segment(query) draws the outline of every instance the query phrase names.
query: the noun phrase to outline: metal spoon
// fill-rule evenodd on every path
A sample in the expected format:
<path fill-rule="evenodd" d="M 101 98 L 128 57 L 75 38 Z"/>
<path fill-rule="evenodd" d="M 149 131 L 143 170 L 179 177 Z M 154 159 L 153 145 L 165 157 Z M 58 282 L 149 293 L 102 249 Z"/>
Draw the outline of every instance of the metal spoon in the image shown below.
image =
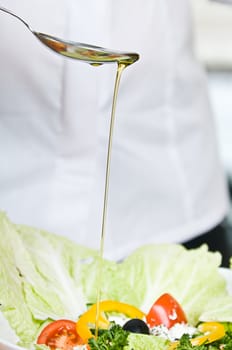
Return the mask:
<path fill-rule="evenodd" d="M 0 10 L 13 16 L 20 20 L 31 32 L 38 39 L 45 45 L 51 49 L 59 54 L 64 56 L 82 61 L 94 65 L 100 65 L 106 63 L 115 63 L 115 62 L 127 65 L 129 65 L 135 62 L 139 59 L 139 55 L 136 53 L 126 53 L 118 51 L 114 51 L 110 50 L 100 47 L 82 43 L 69 41 L 64 40 L 47 34 L 38 32 L 33 30 L 23 19 L 11 11 L 5 8 L 0 6 Z"/>

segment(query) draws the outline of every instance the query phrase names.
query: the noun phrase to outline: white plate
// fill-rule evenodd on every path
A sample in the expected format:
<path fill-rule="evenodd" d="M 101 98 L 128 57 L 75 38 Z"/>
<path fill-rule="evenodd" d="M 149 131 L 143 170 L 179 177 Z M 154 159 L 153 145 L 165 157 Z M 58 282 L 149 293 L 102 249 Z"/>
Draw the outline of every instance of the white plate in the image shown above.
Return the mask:
<path fill-rule="evenodd" d="M 14 344 L 17 340 L 17 338 L 10 328 L 6 321 L 0 313 L 0 350 L 25 350 L 25 349 Z M 220 272 L 225 279 L 227 283 L 227 288 L 229 293 L 232 295 L 232 270 L 230 270 L 226 268 L 219 268 Z"/>
<path fill-rule="evenodd" d="M 7 341 L 3 340 L 0 339 L 0 349 L 3 350 L 25 350 L 24 348 L 17 346 Z"/>

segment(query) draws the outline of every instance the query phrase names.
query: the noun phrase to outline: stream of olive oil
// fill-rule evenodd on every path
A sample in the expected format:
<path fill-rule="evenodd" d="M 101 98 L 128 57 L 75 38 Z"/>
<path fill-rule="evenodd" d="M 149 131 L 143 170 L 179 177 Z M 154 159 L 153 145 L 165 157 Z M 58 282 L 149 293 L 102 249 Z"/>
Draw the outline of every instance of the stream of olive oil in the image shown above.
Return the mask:
<path fill-rule="evenodd" d="M 136 53 L 126 53 L 110 51 L 99 47 L 95 47 L 85 46 L 67 42 L 61 40 L 42 33 L 34 33 L 38 38 L 38 39 L 51 49 L 64 56 L 86 62 L 94 66 L 98 66 L 109 63 L 117 63 L 117 69 L 112 104 L 110 124 L 108 140 L 108 145 L 105 176 L 104 193 L 101 229 L 100 245 L 99 252 L 97 284 L 95 330 L 95 336 L 98 337 L 101 295 L 101 290 L 103 274 L 103 262 L 105 234 L 106 221 L 109 186 L 110 170 L 111 156 L 113 133 L 115 118 L 116 105 L 120 81 L 122 73 L 124 69 L 138 60 L 140 56 Z"/>
<path fill-rule="evenodd" d="M 103 274 L 104 249 L 104 244 L 106 232 L 106 219 L 107 215 L 108 195 L 109 190 L 110 170 L 111 159 L 112 147 L 113 134 L 115 119 L 116 106 L 121 76 L 125 68 L 133 63 L 139 58 L 138 54 L 137 57 L 133 55 L 130 60 L 124 61 L 120 59 L 117 63 L 117 70 L 115 82 L 114 89 L 112 104 L 110 124 L 109 130 L 108 143 L 107 157 L 106 162 L 105 181 L 104 192 L 103 207 L 101 228 L 100 247 L 99 252 L 98 275 L 96 311 L 95 332 L 95 336 L 98 337 L 99 321 L 100 312 L 101 290 Z"/>
<path fill-rule="evenodd" d="M 115 52 L 96 47 L 92 49 L 88 47 L 66 43 L 44 34 L 37 33 L 38 39 L 44 43 L 44 44 L 60 54 L 73 59 L 81 60 L 90 64 L 93 66 L 99 66 L 108 63 L 117 63 L 117 69 L 112 104 L 110 124 L 109 130 L 105 177 L 103 205 L 101 228 L 101 232 L 99 254 L 97 284 L 95 330 L 95 336 L 98 337 L 101 294 L 101 290 L 103 274 L 104 248 L 105 234 L 107 210 L 109 186 L 111 156 L 113 133 L 115 119 L 116 105 L 120 81 L 122 73 L 124 69 L 138 60 L 140 56 L 136 53 L 129 53 Z"/>
<path fill-rule="evenodd" d="M 96 310 L 95 335 L 96 337 L 98 336 L 99 320 L 100 312 L 101 290 L 103 270 L 104 243 L 106 230 L 105 231 L 106 225 L 107 208 L 108 200 L 109 185 L 110 173 L 110 168 L 112 148 L 113 133 L 115 120 L 116 105 L 119 87 L 121 76 L 123 71 L 126 67 L 126 64 L 118 63 L 114 89 L 112 105 L 110 124 L 108 140 L 108 145 L 106 165 L 104 195 L 102 216 L 101 231 L 99 256 L 98 271 L 97 297 Z"/>
<path fill-rule="evenodd" d="M 47 46 L 58 53 L 67 57 L 79 60 L 81 60 L 94 66 L 99 66 L 108 63 L 117 63 L 117 69 L 112 104 L 110 124 L 109 130 L 105 177 L 103 205 L 101 228 L 100 246 L 99 251 L 97 288 L 96 303 L 95 335 L 96 337 L 98 336 L 99 320 L 100 312 L 101 290 L 103 274 L 103 262 L 105 234 L 107 210 L 109 186 L 111 156 L 113 133 L 115 119 L 116 105 L 120 81 L 122 73 L 124 69 L 138 60 L 140 56 L 136 53 L 126 53 L 110 51 L 99 47 L 92 47 L 92 48 L 79 45 L 75 45 L 72 43 L 65 42 L 45 34 L 39 33 L 35 33 L 39 40 L 43 42 Z"/>
<path fill-rule="evenodd" d="M 97 298 L 96 319 L 95 326 L 96 330 L 95 335 L 98 335 L 99 320 L 100 312 L 101 290 L 102 281 L 103 263 L 105 232 L 107 210 L 108 194 L 109 186 L 110 168 L 111 156 L 113 133 L 115 118 L 116 104 L 121 76 L 124 69 L 138 60 L 140 56 L 136 53 L 126 53 L 110 51 L 99 47 L 81 45 L 77 43 L 67 42 L 46 34 L 33 31 L 33 33 L 41 42 L 54 51 L 64 56 L 83 61 L 92 65 L 97 66 L 108 63 L 117 63 L 117 70 L 114 88 L 109 132 L 106 164 L 105 181 L 102 218 L 100 243 L 98 273 Z M 13 15 L 22 21 L 28 28 L 28 25 L 21 19 L 17 16 Z M 4 11 L 10 13 L 9 11 Z"/>

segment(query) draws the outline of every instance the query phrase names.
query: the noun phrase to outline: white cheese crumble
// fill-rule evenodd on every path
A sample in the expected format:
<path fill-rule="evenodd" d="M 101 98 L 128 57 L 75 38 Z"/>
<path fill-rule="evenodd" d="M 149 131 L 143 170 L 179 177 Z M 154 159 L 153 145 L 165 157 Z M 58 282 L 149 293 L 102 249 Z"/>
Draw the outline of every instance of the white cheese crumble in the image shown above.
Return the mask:
<path fill-rule="evenodd" d="M 87 345 L 78 345 L 74 347 L 73 350 L 88 350 L 88 349 Z"/>
<path fill-rule="evenodd" d="M 169 329 L 166 327 L 162 325 L 161 325 L 151 328 L 151 334 L 165 338 L 171 341 L 174 341 L 179 339 L 185 334 L 189 334 L 191 338 L 194 334 L 195 334 L 197 330 L 196 328 L 186 324 L 182 323 L 178 323 L 173 326 L 173 327 Z"/>
<path fill-rule="evenodd" d="M 129 320 L 130 320 L 130 318 L 122 316 L 123 315 L 110 315 L 109 320 L 110 322 L 114 322 L 122 327 L 123 327 L 124 324 Z"/>

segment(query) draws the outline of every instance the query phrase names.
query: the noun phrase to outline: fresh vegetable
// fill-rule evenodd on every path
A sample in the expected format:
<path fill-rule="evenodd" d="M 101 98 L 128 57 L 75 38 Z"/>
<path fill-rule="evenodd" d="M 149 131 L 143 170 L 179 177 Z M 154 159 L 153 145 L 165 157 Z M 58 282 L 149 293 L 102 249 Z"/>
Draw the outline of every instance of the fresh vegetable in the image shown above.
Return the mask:
<path fill-rule="evenodd" d="M 232 332 L 231 330 L 227 330 L 225 336 L 219 340 L 214 343 L 215 348 L 220 349 L 227 350 L 231 350 L 232 348 Z"/>
<path fill-rule="evenodd" d="M 124 330 L 118 325 L 113 325 L 108 329 L 106 330 L 102 330 L 97 338 L 98 339 L 93 338 L 89 339 L 89 341 L 88 342 L 91 350 L 116 350 L 123 349 L 128 343 L 127 339 L 129 334 L 130 333 Z"/>
<path fill-rule="evenodd" d="M 131 333 L 128 337 L 128 345 L 122 350 L 168 350 L 169 345 L 169 341 L 167 339 L 150 335 Z"/>
<path fill-rule="evenodd" d="M 95 304 L 88 309 L 84 314 L 80 316 L 79 320 L 77 321 L 76 328 L 78 333 L 82 338 L 82 339 L 86 341 L 94 335 L 90 332 L 89 325 L 97 323 L 96 322 L 97 307 L 99 307 L 99 323 L 107 327 L 110 323 L 102 315 L 103 312 L 115 312 L 127 315 L 129 317 L 133 318 L 135 317 L 142 318 L 145 316 L 143 312 L 131 305 L 116 301 L 107 300 L 99 302 L 99 305 Z"/>
<path fill-rule="evenodd" d="M 192 342 L 193 339 L 190 338 L 188 334 L 184 334 L 181 338 L 180 341 L 177 346 L 176 350 L 218 350 L 216 349 L 225 350 L 231 350 L 232 348 L 232 333 L 231 331 L 227 331 L 225 335 L 221 338 L 209 344 L 208 343 L 204 343 L 200 345 L 193 345 Z"/>
<path fill-rule="evenodd" d="M 150 310 L 146 316 L 146 320 L 148 324 L 151 328 L 153 327 L 161 324 L 168 328 L 171 328 L 174 324 L 179 323 L 187 323 L 187 319 L 185 315 L 184 311 L 180 305 L 174 297 L 167 293 L 164 293 L 154 302 Z"/>
<path fill-rule="evenodd" d="M 142 334 L 130 333 L 122 329 L 122 327 L 118 325 L 114 325 L 107 330 L 102 330 L 99 335 L 97 339 L 91 338 L 89 341 L 90 350 L 149 350 L 153 349 L 160 350 L 164 350 L 168 349 L 169 340 L 153 336 Z"/>
<path fill-rule="evenodd" d="M 212 343 L 224 337 L 226 332 L 225 333 L 225 328 L 223 324 L 216 322 L 205 322 L 207 323 L 202 323 L 198 326 L 198 330 L 201 334 L 189 340 L 192 346 L 200 346 L 200 345 Z M 182 342 L 174 342 L 169 348 L 169 350 L 172 350 L 176 348 L 180 350 L 179 344 Z"/>
<path fill-rule="evenodd" d="M 27 348 L 32 348 L 39 330 L 47 323 L 61 319 L 69 319 L 75 322 L 87 309 L 86 305 L 96 303 L 96 292 L 98 284 L 98 270 L 99 252 L 77 245 L 67 239 L 36 229 L 25 226 L 13 224 L 4 213 L 0 213 L 0 310 L 19 339 L 18 344 Z M 143 246 L 120 263 L 104 260 L 101 288 L 101 300 L 113 300 L 133 305 L 148 314 L 154 299 L 167 292 L 176 297 L 185 312 L 188 322 L 195 326 L 200 321 L 209 321 L 232 322 L 232 297 L 227 293 L 225 280 L 218 269 L 221 259 L 220 253 L 209 252 L 206 245 L 189 251 L 180 245 L 166 244 Z M 158 342 L 157 337 L 134 334 L 130 333 L 128 340 L 137 338 L 142 337 L 142 342 Z M 144 344 L 141 350 L 146 348 Z"/>
<path fill-rule="evenodd" d="M 141 311 L 130 305 L 113 301 L 103 301 L 99 303 L 99 320 L 98 324 L 108 329 L 98 328 L 97 336 L 87 327 L 93 326 L 96 321 L 96 316 L 97 304 L 90 307 L 88 311 L 81 315 L 76 325 L 73 321 L 62 320 L 54 322 L 45 327 L 41 333 L 37 341 L 38 344 L 46 344 L 53 350 L 60 348 L 64 350 L 70 350 L 78 344 L 89 344 L 90 350 L 99 349 L 123 349 L 124 346 L 128 345 L 127 338 L 130 333 L 138 333 L 150 335 L 154 325 L 147 325 L 142 319 L 144 315 Z M 170 316 L 170 310 L 172 311 L 171 315 L 177 316 L 172 319 L 172 325 L 168 324 L 169 328 L 160 320 L 155 322 L 155 326 L 159 325 L 168 329 L 176 325 L 184 324 L 183 319 L 184 312 L 176 300 L 170 295 L 165 293 L 152 305 L 151 311 L 156 310 L 153 305 L 161 305 L 163 314 Z M 225 328 L 223 324 L 212 322 L 203 323 L 198 326 L 198 335 L 194 337 L 190 340 L 192 346 L 199 346 L 203 344 L 212 343 L 225 336 Z M 105 317 L 103 312 L 116 311 L 130 316 L 135 314 L 140 316 L 141 318 L 132 318 L 125 323 L 123 327 L 110 323 Z M 170 345 L 168 350 L 173 350 L 179 347 L 180 342 L 175 341 Z M 174 311 L 170 309 L 170 304 L 174 309 Z M 166 316 L 164 319 L 166 323 Z"/>
<path fill-rule="evenodd" d="M 149 328 L 148 326 L 143 320 L 135 318 L 128 321 L 123 325 L 123 329 L 130 332 L 135 333 L 146 334 L 150 334 Z"/>
<path fill-rule="evenodd" d="M 39 336 L 37 340 L 37 344 L 43 344 L 49 346 L 51 350 L 61 349 L 66 350 L 64 349 L 70 350 L 76 346 L 84 343 L 80 336 L 76 333 L 76 326 L 75 322 L 68 320 L 59 320 L 51 323 L 46 326 L 42 331 Z"/>
<path fill-rule="evenodd" d="M 203 323 L 198 326 L 198 330 L 204 335 L 201 335 L 191 340 L 192 345 L 199 345 L 209 343 L 211 343 L 217 340 L 222 338 L 225 334 L 225 329 L 223 325 L 217 322 L 205 322 L 207 323 Z"/>
<path fill-rule="evenodd" d="M 212 296 L 206 303 L 204 308 L 202 311 L 201 315 L 199 316 L 199 320 L 203 322 L 207 322 L 208 320 L 212 321 L 225 322 L 231 322 L 232 324 L 232 299 L 231 295 L 226 295 L 222 296 L 223 295 L 216 297 L 217 296 Z"/>
<path fill-rule="evenodd" d="M 74 246 L 69 240 L 34 229 L 22 226 L 17 226 L 12 224 L 3 213 L 0 213 L 0 253 L 0 287 L 0 300 L 1 310 L 20 339 L 20 345 L 27 347 L 33 342 L 42 324 L 49 319 L 56 320 L 64 318 L 76 321 L 78 315 L 82 313 L 86 310 L 86 299 L 81 286 L 80 273 L 78 273 L 81 269 L 84 259 L 94 259 L 94 254 L 92 250 Z"/>
<path fill-rule="evenodd" d="M 175 345 L 174 349 L 173 346 L 169 347 L 168 350 L 174 350 L 172 349 L 181 350 L 207 350 L 207 347 L 203 344 L 204 345 L 193 346 L 191 342 L 191 340 L 188 334 L 184 334 L 181 338 L 179 342 L 178 341 L 177 346 Z"/>
<path fill-rule="evenodd" d="M 209 252 L 206 245 L 204 245 L 197 249 L 188 250 L 180 245 L 167 245 L 152 245 L 141 247 L 125 259 L 120 269 L 120 273 L 129 281 L 131 289 L 135 288 L 140 299 L 138 304 L 131 296 L 130 303 L 147 312 L 148 312 L 153 302 L 161 295 L 167 292 L 174 296 L 185 311 L 189 324 L 196 325 L 200 320 L 207 321 L 207 319 L 202 320 L 201 315 L 207 311 L 218 310 L 216 300 L 220 300 L 223 306 L 223 299 L 227 294 L 225 280 L 219 273 L 218 268 L 221 262 L 221 257 L 219 253 L 215 252 Z M 225 308 L 229 305 L 231 312 L 227 312 L 225 321 L 232 321 L 232 304 L 227 301 L 224 305 Z M 210 304 L 210 310 L 208 306 L 211 299 L 214 299 L 214 305 Z M 232 302 L 232 297 L 229 298 Z"/>

